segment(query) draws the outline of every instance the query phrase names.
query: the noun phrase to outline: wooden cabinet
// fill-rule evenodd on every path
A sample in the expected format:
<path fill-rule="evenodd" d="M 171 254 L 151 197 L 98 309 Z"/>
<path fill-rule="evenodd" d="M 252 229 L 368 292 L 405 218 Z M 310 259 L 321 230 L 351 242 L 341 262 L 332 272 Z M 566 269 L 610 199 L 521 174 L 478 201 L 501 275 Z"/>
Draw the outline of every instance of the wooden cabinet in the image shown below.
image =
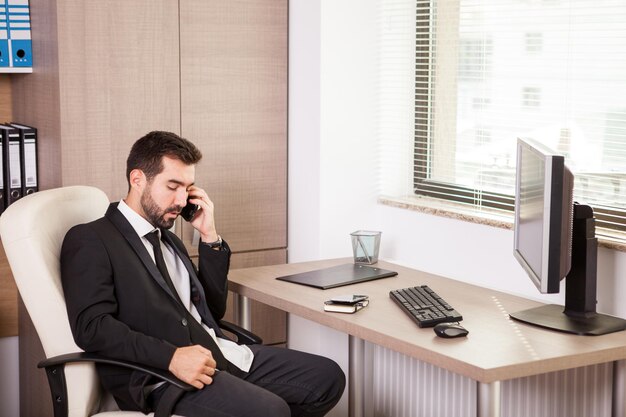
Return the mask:
<path fill-rule="evenodd" d="M 189 139 L 200 148 L 204 156 L 196 171 L 196 183 L 206 189 L 216 205 L 216 222 L 219 232 L 233 249 L 232 268 L 285 262 L 287 247 L 287 118 L 288 0 L 257 0 L 239 1 L 217 0 L 130 0 L 114 6 L 109 2 L 86 2 L 82 0 L 30 0 L 35 68 L 31 75 L 12 75 L 13 120 L 38 127 L 40 189 L 79 184 L 92 185 L 104 190 L 113 202 L 126 195 L 125 162 L 132 143 L 150 130 L 169 130 Z M 253 330 L 268 343 L 279 344 L 286 342 L 286 313 L 258 304 L 253 304 Z M 46 383 L 44 373 L 35 371 L 36 355 L 29 354 L 21 368 L 23 387 Z M 34 404 L 48 399 L 30 397 L 26 388 L 21 394 L 22 416 L 32 415 Z M 178 231 L 192 253 L 193 230 L 180 221 Z M 20 334 L 32 345 L 32 324 L 26 319 L 20 319 Z"/>
<path fill-rule="evenodd" d="M 18 326 L 17 289 L 2 245 L 0 241 L 0 337 L 16 336 Z"/>
<path fill-rule="evenodd" d="M 216 212 L 216 223 L 235 252 L 286 248 L 287 197 L 286 192 L 287 154 L 287 14 L 286 1 L 266 0 L 231 1 L 186 0 L 180 2 L 181 99 L 181 130 L 184 137 L 191 138 L 201 145 L 204 155 L 203 163 L 197 168 L 197 176 L 207 180 L 209 194 L 218 205 Z"/>

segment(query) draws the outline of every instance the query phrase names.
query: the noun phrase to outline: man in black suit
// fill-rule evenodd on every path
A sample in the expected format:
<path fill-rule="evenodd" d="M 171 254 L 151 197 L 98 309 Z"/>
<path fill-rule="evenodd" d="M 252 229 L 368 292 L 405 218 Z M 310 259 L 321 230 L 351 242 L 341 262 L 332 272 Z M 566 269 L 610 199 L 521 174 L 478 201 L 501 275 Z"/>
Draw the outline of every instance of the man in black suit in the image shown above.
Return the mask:
<path fill-rule="evenodd" d="M 344 391 L 345 377 L 339 366 L 327 358 L 287 349 L 258 345 L 244 346 L 227 339 L 216 324 L 225 314 L 230 253 L 228 245 L 217 233 L 214 221 L 214 207 L 206 192 L 194 184 L 195 166 L 201 158 L 201 152 L 190 142 L 169 132 L 150 132 L 133 145 L 127 161 L 128 194 L 124 200 L 111 204 L 103 218 L 72 228 L 65 237 L 61 253 L 62 280 L 71 328 L 76 342 L 82 349 L 171 371 L 178 378 L 199 389 L 183 395 L 174 410 L 176 414 L 187 416 L 324 416 L 337 402 Z M 112 393 L 121 409 L 148 412 L 157 405 L 166 388 L 147 374 L 111 366 L 99 366 L 98 371 L 103 386 Z M 201 208 L 190 223 L 200 234 L 198 269 L 193 265 L 182 242 L 169 230 L 189 198 Z"/>

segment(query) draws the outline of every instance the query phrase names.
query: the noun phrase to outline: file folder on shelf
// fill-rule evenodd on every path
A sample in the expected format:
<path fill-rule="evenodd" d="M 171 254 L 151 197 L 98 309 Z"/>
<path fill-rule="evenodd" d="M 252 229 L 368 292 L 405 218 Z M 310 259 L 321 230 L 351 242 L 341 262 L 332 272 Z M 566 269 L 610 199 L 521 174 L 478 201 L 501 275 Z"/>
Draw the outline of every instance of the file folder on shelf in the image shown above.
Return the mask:
<path fill-rule="evenodd" d="M 12 122 L 9 125 L 19 130 L 20 138 L 21 177 L 22 191 L 22 196 L 26 196 L 38 191 L 38 179 L 37 156 L 37 132 L 36 128 Z"/>
<path fill-rule="evenodd" d="M 32 69 L 32 47 L 29 5 L 28 0 L 0 0 L 0 69 Z"/>
<path fill-rule="evenodd" d="M 0 0 L 0 68 L 10 67 L 10 59 L 8 39 L 8 6 L 5 0 Z"/>
<path fill-rule="evenodd" d="M 0 128 L 3 132 L 3 144 L 2 149 L 3 171 L 4 188 L 6 197 L 5 204 L 8 206 L 22 197 L 21 170 L 21 157 L 20 153 L 21 143 L 19 130 L 9 125 L 0 125 Z"/>
<path fill-rule="evenodd" d="M 6 207 L 6 203 L 7 199 L 6 194 L 6 190 L 4 187 L 4 164 L 3 160 L 4 152 L 4 147 L 8 145 L 5 144 L 8 142 L 8 130 L 0 129 L 0 215 Z"/>

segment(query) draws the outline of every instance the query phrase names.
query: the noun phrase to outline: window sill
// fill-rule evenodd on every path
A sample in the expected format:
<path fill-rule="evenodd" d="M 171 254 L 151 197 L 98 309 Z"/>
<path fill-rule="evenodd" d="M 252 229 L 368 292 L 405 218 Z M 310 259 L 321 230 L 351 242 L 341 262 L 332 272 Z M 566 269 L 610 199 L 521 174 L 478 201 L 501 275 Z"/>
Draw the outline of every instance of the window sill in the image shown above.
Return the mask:
<path fill-rule="evenodd" d="M 512 213 L 506 213 L 488 208 L 470 208 L 466 205 L 436 199 L 428 197 L 414 196 L 395 197 L 381 196 L 378 200 L 379 204 L 410 210 L 422 213 L 485 225 L 499 228 L 513 230 L 513 218 Z M 599 246 L 623 252 L 626 252 L 626 233 L 602 230 L 597 230 L 598 244 Z"/>

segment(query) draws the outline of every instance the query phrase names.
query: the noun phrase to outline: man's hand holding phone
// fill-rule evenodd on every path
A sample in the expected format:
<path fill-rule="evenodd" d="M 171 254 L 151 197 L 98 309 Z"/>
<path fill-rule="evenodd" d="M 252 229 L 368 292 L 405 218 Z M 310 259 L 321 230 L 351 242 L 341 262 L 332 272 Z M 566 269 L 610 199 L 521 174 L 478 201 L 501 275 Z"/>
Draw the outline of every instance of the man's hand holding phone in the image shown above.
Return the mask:
<path fill-rule="evenodd" d="M 181 210 L 180 214 L 183 219 L 188 222 L 190 222 L 193 218 L 199 209 L 199 206 L 190 202 L 188 198 L 187 203 L 187 205 Z"/>
<path fill-rule="evenodd" d="M 213 242 L 219 239 L 216 229 L 214 219 L 214 205 L 204 190 L 196 186 L 191 186 L 188 190 L 188 196 L 187 205 L 181 212 L 181 216 L 191 224 L 198 231 L 203 242 Z M 197 206 L 194 210 L 193 205 Z M 185 217 L 189 217 L 189 220 Z"/>

